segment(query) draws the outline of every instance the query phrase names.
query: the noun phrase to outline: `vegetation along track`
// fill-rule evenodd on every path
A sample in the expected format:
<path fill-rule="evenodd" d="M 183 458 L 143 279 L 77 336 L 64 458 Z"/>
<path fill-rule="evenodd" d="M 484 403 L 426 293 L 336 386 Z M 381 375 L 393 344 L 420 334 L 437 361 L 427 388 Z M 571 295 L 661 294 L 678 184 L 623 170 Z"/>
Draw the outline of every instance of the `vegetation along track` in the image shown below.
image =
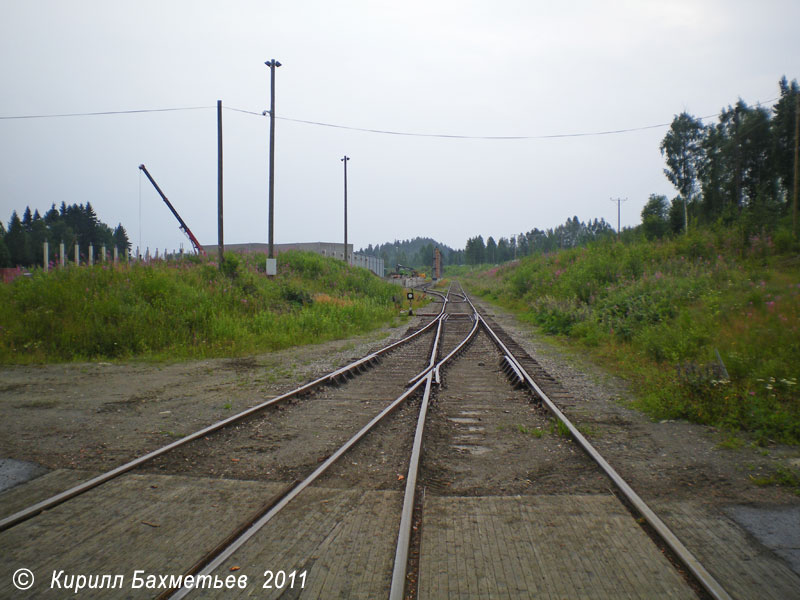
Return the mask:
<path fill-rule="evenodd" d="M 302 387 L 217 424 L 0 521 L 7 536 L 27 526 L 26 520 L 128 472 L 132 485 L 144 485 L 145 495 L 158 488 L 164 477 L 258 481 L 267 494 L 209 529 L 184 521 L 180 553 L 166 539 L 160 571 L 199 575 L 280 570 L 284 578 L 271 580 L 271 597 L 378 597 L 388 595 L 392 598 L 498 595 L 523 597 L 548 584 L 568 594 L 583 584 L 562 566 L 564 582 L 548 582 L 546 568 L 537 576 L 514 550 L 521 537 L 530 538 L 530 519 L 541 518 L 540 507 L 516 501 L 523 496 L 557 497 L 566 506 L 570 497 L 601 497 L 601 520 L 608 500 L 608 477 L 712 598 L 729 596 L 604 461 L 551 401 L 564 391 L 499 328 L 482 319 L 464 294 L 441 295 L 440 309 L 423 317 L 424 326 L 394 345 Z M 658 593 L 689 590 L 673 572 L 664 583 L 643 577 L 633 584 Z M 614 597 L 613 569 L 598 554 L 596 570 L 604 574 L 610 597 Z M 631 527 L 632 519 L 617 512 L 606 528 Z M 159 589 L 162 596 L 184 597 L 193 591 L 192 587 Z M 492 433 L 513 428 L 521 434 L 511 442 Z M 665 560 L 656 558 L 650 569 L 673 569 Z M 567 549 L 580 536 L 562 532 Z M 593 458 L 606 473 L 591 467 Z M 368 368 L 386 355 L 379 368 Z"/>

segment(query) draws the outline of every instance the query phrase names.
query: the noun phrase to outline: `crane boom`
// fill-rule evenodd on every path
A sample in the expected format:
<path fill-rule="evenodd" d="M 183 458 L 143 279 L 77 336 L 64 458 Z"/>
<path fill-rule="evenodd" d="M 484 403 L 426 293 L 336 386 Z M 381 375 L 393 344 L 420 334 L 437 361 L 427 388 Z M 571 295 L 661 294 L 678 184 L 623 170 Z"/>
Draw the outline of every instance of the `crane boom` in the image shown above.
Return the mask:
<path fill-rule="evenodd" d="M 199 254 L 205 256 L 206 252 L 173 206 L 167 198 L 146 168 L 144 164 L 140 164 L 138 169 L 142 170 L 161 197 L 178 221 L 181 228 L 187 236 L 192 244 L 195 251 Z"/>

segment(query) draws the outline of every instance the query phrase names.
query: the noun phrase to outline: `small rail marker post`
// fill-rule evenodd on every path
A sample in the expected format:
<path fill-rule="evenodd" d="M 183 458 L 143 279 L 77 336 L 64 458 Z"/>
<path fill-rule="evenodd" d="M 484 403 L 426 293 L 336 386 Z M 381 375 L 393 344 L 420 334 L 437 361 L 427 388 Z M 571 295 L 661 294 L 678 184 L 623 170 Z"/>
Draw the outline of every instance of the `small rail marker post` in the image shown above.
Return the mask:
<path fill-rule="evenodd" d="M 49 268 L 49 245 L 47 241 L 43 241 L 43 267 L 45 272 L 48 272 Z"/>

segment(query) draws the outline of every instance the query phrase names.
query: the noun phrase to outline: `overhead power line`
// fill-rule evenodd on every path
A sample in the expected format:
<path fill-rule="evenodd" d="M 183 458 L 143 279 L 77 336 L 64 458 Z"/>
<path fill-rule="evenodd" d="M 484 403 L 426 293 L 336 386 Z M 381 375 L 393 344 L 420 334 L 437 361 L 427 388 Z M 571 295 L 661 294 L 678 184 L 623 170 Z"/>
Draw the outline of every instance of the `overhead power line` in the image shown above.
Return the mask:
<path fill-rule="evenodd" d="M 284 117 L 276 116 L 276 119 L 306 124 L 347 130 L 390 135 L 434 138 L 455 139 L 504 140 L 547 139 L 600 136 L 619 134 L 667 127 L 671 125 L 671 122 L 638 127 L 603 131 L 537 135 L 503 136 L 481 136 L 408 132 L 357 127 Z M 229 110 L 257 116 L 267 116 L 268 110 L 262 113 L 238 108 L 226 107 Z M 698 117 L 699 121 L 718 117 L 719 113 Z M 779 98 L 774 98 L 766 102 L 773 102 Z M 755 105 L 761 107 L 763 103 L 759 102 Z"/>
<path fill-rule="evenodd" d="M 665 123 L 634 128 L 596 132 L 572 133 L 568 134 L 501 136 L 483 136 L 410 132 L 357 127 L 284 117 L 276 116 L 276 119 L 306 124 L 347 130 L 391 135 L 436 138 L 455 139 L 507 140 L 539 139 L 596 136 L 632 132 L 669 126 L 670 123 Z M 225 109 L 257 116 L 264 116 L 264 113 L 229 107 Z"/>
<path fill-rule="evenodd" d="M 33 119 L 52 118 L 75 117 L 128 114 L 178 111 L 197 110 L 215 108 L 212 106 L 197 106 L 193 107 L 181 107 L 169 108 L 147 109 L 141 109 L 117 111 L 106 111 L 90 112 L 72 113 L 50 114 L 28 115 L 0 116 L 0 120 L 12 120 Z"/>
<path fill-rule="evenodd" d="M 308 120 L 276 116 L 276 119 L 310 125 L 354 131 L 388 135 L 449 139 L 500 140 L 524 140 L 593 137 L 622 134 L 661 128 L 669 127 L 671 122 L 637 127 L 598 131 L 552 134 L 493 136 L 465 135 L 400 131 L 358 127 Z M 112 115 L 199 110 L 215 108 L 215 106 L 201 106 L 113 111 L 30 115 L 0 116 L 0 120 L 12 120 Z M 266 118 L 270 111 L 259 112 L 227 106 L 222 109 Z M 697 117 L 700 121 L 718 117 L 719 113 Z M 777 97 L 764 102 L 757 102 L 755 106 L 760 107 L 778 100 Z"/>

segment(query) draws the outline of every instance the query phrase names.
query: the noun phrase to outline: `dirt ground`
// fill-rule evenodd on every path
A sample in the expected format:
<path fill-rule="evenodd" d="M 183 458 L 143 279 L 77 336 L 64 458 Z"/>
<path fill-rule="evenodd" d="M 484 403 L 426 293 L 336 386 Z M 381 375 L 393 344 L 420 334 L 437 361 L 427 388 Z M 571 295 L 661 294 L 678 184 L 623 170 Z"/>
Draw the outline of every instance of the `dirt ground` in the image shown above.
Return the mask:
<path fill-rule="evenodd" d="M 0 457 L 36 462 L 50 469 L 71 468 L 92 471 L 105 470 L 174 441 L 183 436 L 316 378 L 402 336 L 408 324 L 394 328 L 386 328 L 356 338 L 296 348 L 244 358 L 190 361 L 171 364 L 139 362 L 104 362 L 33 366 L 5 366 L 0 369 L 0 404 L 4 417 L 0 422 Z"/>
<path fill-rule="evenodd" d="M 312 379 L 403 335 L 407 325 L 356 338 L 245 358 L 192 361 L 172 364 L 157 364 L 137 362 L 5 367 L 0 372 L 0 403 L 4 416 L 0 423 L 0 457 L 31 461 L 50 469 L 71 468 L 92 471 L 105 470 Z M 589 439 L 644 498 L 697 498 L 712 504 L 800 506 L 800 497 L 787 488 L 755 485 L 752 479 L 774 471 L 778 465 L 795 464 L 800 458 L 800 449 L 777 446 L 761 448 L 747 446 L 734 450 L 722 447 L 723 434 L 712 429 L 681 422 L 655 422 L 625 406 L 632 399 L 625 382 L 588 363 L 579 356 L 558 349 L 507 314 L 487 306 L 487 312 L 512 335 L 573 395 L 561 403 L 563 410 L 588 432 Z M 315 431 L 322 449 L 341 437 L 344 425 Z M 507 436 L 509 445 L 519 445 L 520 433 L 511 420 L 506 428 L 498 428 L 494 435 Z M 492 481 L 492 461 L 480 461 L 486 470 L 485 480 Z M 229 469 L 217 476 L 237 476 Z M 238 478 L 257 477 L 249 473 L 239 473 Z M 297 475 L 292 469 L 286 468 L 286 477 Z M 364 460 L 357 455 L 351 462 Z M 481 473 L 470 474 L 480 480 Z"/>

